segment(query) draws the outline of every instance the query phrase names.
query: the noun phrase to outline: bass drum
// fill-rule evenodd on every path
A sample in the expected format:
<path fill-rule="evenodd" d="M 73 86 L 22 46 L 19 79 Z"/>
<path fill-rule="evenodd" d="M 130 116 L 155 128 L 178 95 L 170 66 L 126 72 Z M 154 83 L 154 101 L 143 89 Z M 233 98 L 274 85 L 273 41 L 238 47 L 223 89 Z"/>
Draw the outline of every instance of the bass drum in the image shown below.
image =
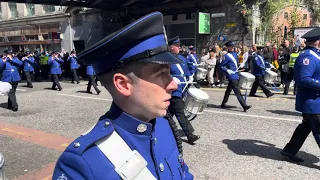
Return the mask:
<path fill-rule="evenodd" d="M 187 92 L 184 98 L 185 107 L 184 109 L 186 117 L 189 121 L 191 121 L 195 119 L 197 115 L 198 115 L 202 114 L 209 100 L 209 96 L 207 93 L 200 89 L 192 87 L 188 88 Z"/>

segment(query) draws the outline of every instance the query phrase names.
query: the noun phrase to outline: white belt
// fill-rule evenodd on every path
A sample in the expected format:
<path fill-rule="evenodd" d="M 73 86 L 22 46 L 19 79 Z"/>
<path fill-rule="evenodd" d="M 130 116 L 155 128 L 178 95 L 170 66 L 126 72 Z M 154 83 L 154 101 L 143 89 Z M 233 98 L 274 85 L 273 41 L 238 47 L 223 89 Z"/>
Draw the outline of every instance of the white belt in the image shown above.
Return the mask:
<path fill-rule="evenodd" d="M 157 180 L 152 174 L 147 167 L 147 163 L 145 159 L 136 150 L 132 151 L 128 145 L 125 142 L 119 135 L 116 131 L 113 131 L 111 135 L 95 143 L 97 146 L 111 162 L 115 166 L 115 170 L 123 180 Z"/>

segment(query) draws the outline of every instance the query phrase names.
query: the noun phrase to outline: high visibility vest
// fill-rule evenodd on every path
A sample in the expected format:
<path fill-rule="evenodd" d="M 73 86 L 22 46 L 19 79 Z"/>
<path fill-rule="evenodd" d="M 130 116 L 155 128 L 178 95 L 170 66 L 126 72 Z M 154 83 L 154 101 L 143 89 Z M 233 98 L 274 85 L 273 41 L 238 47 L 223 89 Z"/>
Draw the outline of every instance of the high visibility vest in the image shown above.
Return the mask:
<path fill-rule="evenodd" d="M 46 56 L 41 55 L 40 58 L 40 65 L 46 65 L 48 63 L 48 59 L 50 59 Z"/>
<path fill-rule="evenodd" d="M 289 64 L 289 68 L 293 68 L 296 60 L 299 55 L 299 53 L 292 53 L 290 56 Z"/>

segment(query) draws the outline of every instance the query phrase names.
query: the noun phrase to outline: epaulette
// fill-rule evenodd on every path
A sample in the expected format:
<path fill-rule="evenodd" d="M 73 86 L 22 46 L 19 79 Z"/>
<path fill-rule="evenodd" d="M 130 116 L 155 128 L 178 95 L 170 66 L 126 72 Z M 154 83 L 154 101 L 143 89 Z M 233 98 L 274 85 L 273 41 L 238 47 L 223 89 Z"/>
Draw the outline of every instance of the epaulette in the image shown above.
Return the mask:
<path fill-rule="evenodd" d="M 110 135 L 114 131 L 114 127 L 110 119 L 100 119 L 96 125 L 91 128 L 88 132 L 83 134 L 75 140 L 66 148 L 66 152 L 69 152 L 80 156 L 97 141 Z"/>

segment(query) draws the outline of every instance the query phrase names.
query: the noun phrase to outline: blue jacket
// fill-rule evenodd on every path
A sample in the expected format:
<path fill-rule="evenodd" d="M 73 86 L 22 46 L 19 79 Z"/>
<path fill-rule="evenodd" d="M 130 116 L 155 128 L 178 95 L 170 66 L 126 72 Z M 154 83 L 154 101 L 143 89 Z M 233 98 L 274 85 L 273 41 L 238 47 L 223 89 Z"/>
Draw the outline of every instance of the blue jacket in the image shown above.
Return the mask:
<path fill-rule="evenodd" d="M 301 52 L 299 56 L 295 62 L 294 69 L 294 74 L 295 82 L 297 86 L 296 105 L 296 110 L 303 113 L 312 114 L 320 114 L 320 94 L 319 96 L 320 88 L 320 50 L 307 46 L 304 51 Z"/>
<path fill-rule="evenodd" d="M 81 180 L 104 180 L 108 179 L 113 180 L 121 180 L 120 176 L 116 173 L 114 165 L 110 161 L 95 144 L 99 140 L 108 137 L 113 131 L 117 131 L 120 136 L 132 150 L 137 150 L 147 162 L 147 167 L 154 177 L 158 179 L 165 180 L 171 179 L 178 180 L 193 179 L 193 175 L 189 173 L 188 166 L 184 163 L 179 162 L 179 153 L 175 139 L 167 120 L 163 118 L 157 118 L 153 120 L 153 123 L 147 123 L 139 120 L 122 111 L 118 106 L 113 103 L 109 111 L 106 115 L 101 117 L 99 121 L 91 131 L 75 140 L 62 154 L 58 160 L 53 175 L 53 179 L 58 179 L 62 177 L 66 179 Z M 138 126 L 140 127 L 143 123 L 145 131 L 137 131 Z M 80 146 L 74 148 L 74 143 L 78 142 Z M 104 124 L 109 121 L 109 126 Z"/>
<path fill-rule="evenodd" d="M 88 65 L 86 69 L 86 73 L 88 76 L 92 76 L 96 75 L 92 65 Z"/>
<path fill-rule="evenodd" d="M 224 60 L 221 62 L 220 66 L 222 71 L 225 73 L 228 80 L 238 80 L 239 78 L 239 74 L 237 71 L 235 74 L 229 75 L 227 72 L 228 68 L 229 69 L 235 72 L 237 70 L 239 62 L 237 54 L 234 52 L 228 52 L 228 53 L 224 55 Z M 234 57 L 234 61 L 232 57 L 231 59 L 229 56 L 233 56 Z"/>
<path fill-rule="evenodd" d="M 188 64 L 190 74 L 193 75 L 197 72 L 197 66 L 194 64 L 198 64 L 200 63 L 198 58 L 196 54 L 189 54 L 187 57 L 187 66 Z"/>
<path fill-rule="evenodd" d="M 54 59 L 54 61 L 52 56 L 50 56 L 48 62 L 48 66 L 49 64 L 51 68 L 50 73 L 53 74 L 62 74 L 61 65 L 64 61 L 60 58 L 56 59 Z"/>
<path fill-rule="evenodd" d="M 265 74 L 266 66 L 265 62 L 264 57 L 260 55 L 255 52 L 253 55 L 254 58 L 252 60 L 252 65 L 253 65 L 252 69 L 252 73 L 256 76 L 264 76 Z"/>
<path fill-rule="evenodd" d="M 70 69 L 78 69 L 79 67 L 78 63 L 76 58 L 72 56 L 68 57 L 67 61 L 70 62 Z"/>
<path fill-rule="evenodd" d="M 12 57 L 14 58 L 11 60 L 8 58 L 6 62 L 2 62 L 4 61 L 0 60 L 0 73 L 2 74 L 1 79 L 1 81 L 6 82 L 16 82 L 21 80 L 18 69 L 20 69 L 18 68 L 24 64 L 16 57 Z"/>
<path fill-rule="evenodd" d="M 172 77 L 176 77 L 177 78 L 182 82 L 186 82 L 188 79 L 190 75 L 189 69 L 187 63 L 187 59 L 180 55 L 178 55 L 178 58 L 182 60 L 184 62 L 181 64 L 172 64 L 170 68 L 170 73 Z M 186 85 L 187 84 L 180 84 L 176 90 L 172 92 L 172 96 L 181 97 L 183 97 L 183 93 L 182 91 Z"/>
<path fill-rule="evenodd" d="M 23 61 L 24 67 L 24 72 L 34 72 L 34 65 L 32 65 L 36 62 L 35 61 L 34 57 L 30 56 L 30 57 L 26 59 Z"/>

